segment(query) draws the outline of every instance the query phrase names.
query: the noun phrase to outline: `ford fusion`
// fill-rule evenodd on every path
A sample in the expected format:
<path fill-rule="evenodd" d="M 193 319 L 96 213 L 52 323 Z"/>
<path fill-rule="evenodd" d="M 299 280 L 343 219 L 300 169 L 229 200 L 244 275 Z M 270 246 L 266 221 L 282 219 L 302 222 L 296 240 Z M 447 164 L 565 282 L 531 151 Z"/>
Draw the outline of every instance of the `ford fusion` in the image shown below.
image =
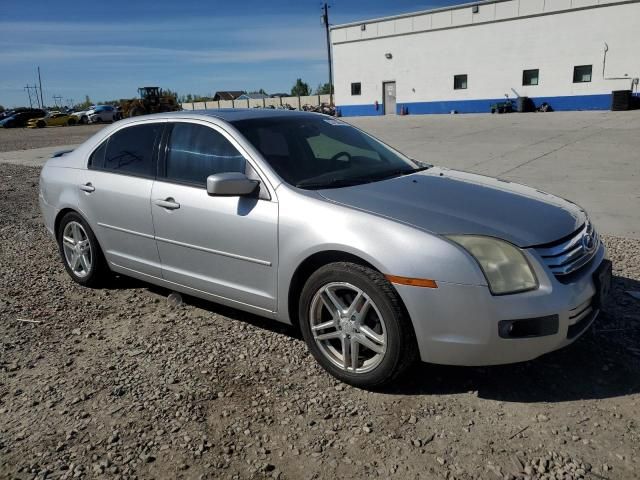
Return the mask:
<path fill-rule="evenodd" d="M 611 281 L 611 264 L 605 257 L 605 249 L 585 211 L 571 202 L 528 187 L 501 180 L 433 166 L 409 158 L 362 131 L 332 117 L 312 113 L 265 110 L 216 110 L 162 114 L 133 118 L 104 128 L 75 150 L 54 155 L 42 169 L 39 198 L 46 225 L 57 242 L 65 269 L 74 281 L 95 288 L 113 272 L 298 326 L 313 356 L 327 371 L 344 382 L 370 389 L 391 382 L 415 361 L 471 366 L 501 364 L 529 360 L 574 342 L 597 317 Z"/>

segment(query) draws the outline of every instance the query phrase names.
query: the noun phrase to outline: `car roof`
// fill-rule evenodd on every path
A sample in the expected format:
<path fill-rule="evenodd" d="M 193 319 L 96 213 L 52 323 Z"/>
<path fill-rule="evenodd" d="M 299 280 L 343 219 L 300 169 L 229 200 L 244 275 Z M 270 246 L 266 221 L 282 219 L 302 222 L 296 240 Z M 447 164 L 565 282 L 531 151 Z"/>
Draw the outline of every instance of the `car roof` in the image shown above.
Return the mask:
<path fill-rule="evenodd" d="M 173 112 L 165 114 L 168 117 L 177 116 L 181 117 L 188 116 L 208 116 L 218 118 L 228 122 L 232 122 L 251 119 L 266 118 L 290 118 L 297 117 L 316 118 L 321 114 L 294 110 L 288 110 L 261 108 L 248 108 L 246 109 L 218 109 L 196 110 L 185 110 L 177 112 Z"/>

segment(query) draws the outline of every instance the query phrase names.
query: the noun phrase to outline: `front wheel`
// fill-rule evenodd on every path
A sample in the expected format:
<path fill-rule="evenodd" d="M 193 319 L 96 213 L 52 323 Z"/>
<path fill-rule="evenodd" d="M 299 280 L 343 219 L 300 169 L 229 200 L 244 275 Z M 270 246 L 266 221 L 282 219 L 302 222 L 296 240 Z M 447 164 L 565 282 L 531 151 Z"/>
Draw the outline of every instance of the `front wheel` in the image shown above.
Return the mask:
<path fill-rule="evenodd" d="M 99 286 L 108 277 L 109 269 L 95 236 L 88 224 L 80 215 L 74 212 L 70 212 L 63 217 L 58 228 L 57 237 L 60 253 L 67 272 L 73 280 L 84 286 L 93 287 Z"/>
<path fill-rule="evenodd" d="M 310 351 L 323 368 L 345 383 L 364 388 L 376 388 L 392 382 L 417 359 L 417 346 L 412 326 L 396 291 L 381 273 L 361 265 L 344 262 L 339 262 L 323 266 L 310 277 L 302 291 L 299 312 L 301 331 Z"/>

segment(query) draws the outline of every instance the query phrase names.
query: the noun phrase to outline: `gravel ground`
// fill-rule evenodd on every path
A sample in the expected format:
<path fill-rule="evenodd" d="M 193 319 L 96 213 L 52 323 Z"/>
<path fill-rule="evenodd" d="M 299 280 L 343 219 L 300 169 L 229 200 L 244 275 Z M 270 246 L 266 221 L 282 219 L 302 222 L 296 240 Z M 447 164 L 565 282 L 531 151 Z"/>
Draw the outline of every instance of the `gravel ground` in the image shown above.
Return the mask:
<path fill-rule="evenodd" d="M 298 479 L 334 478 L 559 479 L 637 479 L 640 460 L 640 302 L 626 292 L 640 289 L 640 241 L 604 236 L 614 265 L 614 290 L 610 306 L 591 331 L 568 348 L 524 364 L 487 368 L 458 368 L 419 364 L 391 390 L 370 393 L 337 383 L 317 366 L 293 329 L 216 305 L 189 298 L 175 307 L 167 301 L 168 292 L 124 278 L 115 279 L 110 289 L 92 290 L 76 286 L 65 273 L 54 244 L 42 226 L 37 205 L 37 169 L 2 164 L 0 171 L 0 394 L 0 478 L 275 478 Z"/>
<path fill-rule="evenodd" d="M 96 125 L 78 125 L 71 127 L 51 127 L 40 129 L 14 128 L 8 129 L 0 128 L 0 152 L 14 151 L 37 148 L 60 145 L 69 145 L 78 144 L 83 142 L 92 135 L 104 127 L 104 125 L 94 124 Z"/>

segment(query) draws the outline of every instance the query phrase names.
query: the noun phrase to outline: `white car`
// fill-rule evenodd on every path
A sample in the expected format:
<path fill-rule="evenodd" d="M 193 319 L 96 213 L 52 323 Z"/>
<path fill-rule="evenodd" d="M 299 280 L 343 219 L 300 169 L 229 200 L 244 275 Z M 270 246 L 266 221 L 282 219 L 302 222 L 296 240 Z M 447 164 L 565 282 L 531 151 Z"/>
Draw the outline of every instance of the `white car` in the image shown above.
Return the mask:
<path fill-rule="evenodd" d="M 88 122 L 88 112 L 95 108 L 93 105 L 90 110 L 86 110 L 75 112 L 72 113 L 71 116 L 75 117 L 78 124 L 87 124 Z"/>
<path fill-rule="evenodd" d="M 98 105 L 94 109 L 87 111 L 88 123 L 115 122 L 118 118 L 118 112 L 116 108 L 110 105 Z"/>

